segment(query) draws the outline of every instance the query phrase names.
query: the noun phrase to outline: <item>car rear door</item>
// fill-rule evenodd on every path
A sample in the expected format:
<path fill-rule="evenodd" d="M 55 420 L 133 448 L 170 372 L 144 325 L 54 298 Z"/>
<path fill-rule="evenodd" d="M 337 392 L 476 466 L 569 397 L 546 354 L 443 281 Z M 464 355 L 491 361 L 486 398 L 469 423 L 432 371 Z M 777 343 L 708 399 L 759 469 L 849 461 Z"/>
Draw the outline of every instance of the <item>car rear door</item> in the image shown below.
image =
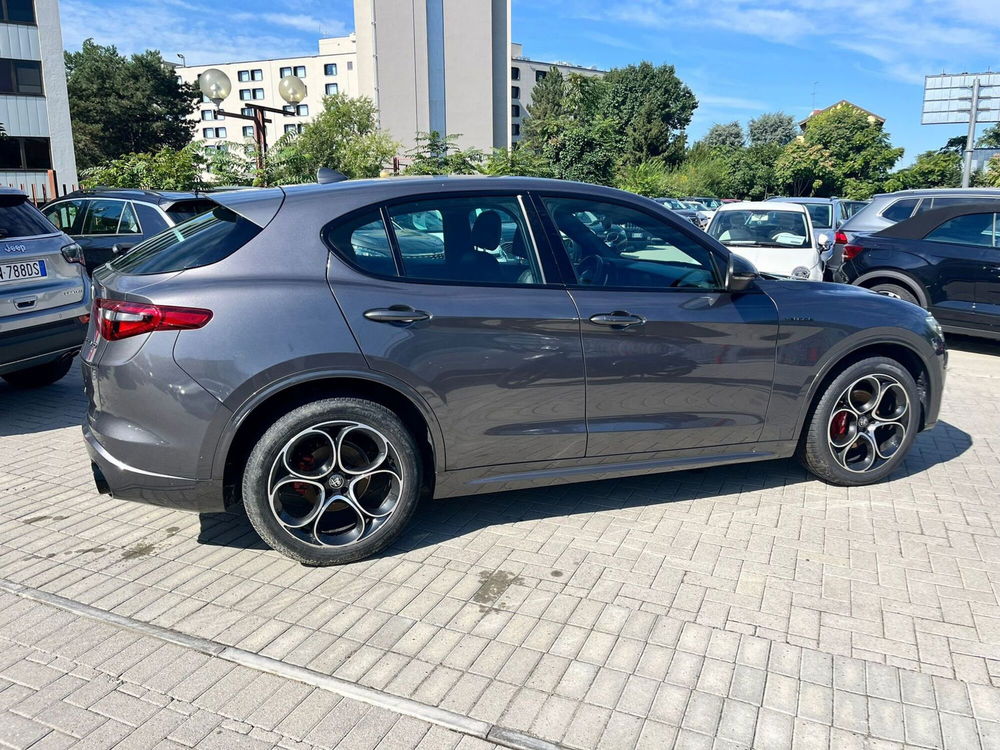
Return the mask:
<path fill-rule="evenodd" d="M 119 242 L 134 242 L 137 237 L 141 237 L 141 230 L 138 219 L 131 201 L 121 199 L 97 198 L 90 201 L 76 240 L 83 249 L 87 270 L 91 272 L 114 257 L 113 246 Z"/>
<path fill-rule="evenodd" d="M 945 221 L 926 235 L 923 240 L 910 241 L 919 245 L 923 255 L 936 271 L 928 277 L 935 279 L 928 288 L 929 308 L 942 323 L 960 326 L 971 325 L 976 326 L 985 324 L 987 315 L 978 308 L 977 297 L 986 291 L 986 270 L 994 253 L 994 213 L 984 212 L 957 216 Z"/>
<path fill-rule="evenodd" d="M 754 443 L 761 433 L 773 383 L 777 329 L 777 310 L 771 299 L 759 290 L 734 295 L 723 290 L 722 256 L 695 232 L 675 221 L 632 204 L 592 198 L 584 194 L 552 194 L 539 196 L 551 243 L 560 256 L 580 313 L 587 374 L 588 457 L 642 453 Z M 619 227 L 642 231 L 643 239 L 621 243 Z M 582 217 L 594 214 L 601 221 L 588 224 Z"/>
<path fill-rule="evenodd" d="M 975 311 L 982 324 L 988 326 L 992 333 L 1000 333 L 1000 213 L 994 213 L 993 218 L 993 247 L 983 249 L 984 263 L 981 276 L 977 279 L 975 295 L 976 300 Z"/>
<path fill-rule="evenodd" d="M 531 209 L 522 196 L 508 193 L 453 193 L 371 207 L 329 225 L 323 235 L 333 250 L 328 274 L 331 287 L 371 368 L 402 382 L 423 396 L 440 422 L 445 441 L 446 467 L 452 469 L 582 457 L 586 451 L 584 364 L 577 311 L 568 292 L 540 261 L 530 226 Z"/>

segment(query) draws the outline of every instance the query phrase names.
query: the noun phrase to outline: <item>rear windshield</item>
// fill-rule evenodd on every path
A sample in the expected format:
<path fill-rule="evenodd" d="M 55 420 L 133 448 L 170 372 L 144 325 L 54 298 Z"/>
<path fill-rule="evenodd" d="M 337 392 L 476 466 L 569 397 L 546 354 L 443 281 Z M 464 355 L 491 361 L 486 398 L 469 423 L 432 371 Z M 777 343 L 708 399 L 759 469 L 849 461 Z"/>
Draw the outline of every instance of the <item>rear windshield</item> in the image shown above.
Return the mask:
<path fill-rule="evenodd" d="M 187 220 L 207 211 L 212 210 L 217 204 L 209 200 L 191 200 L 189 201 L 180 201 L 171 205 L 165 211 L 170 218 L 177 224 Z"/>
<path fill-rule="evenodd" d="M 58 230 L 33 206 L 24 197 L 15 195 L 0 195 L 0 240 L 53 234 Z"/>
<path fill-rule="evenodd" d="M 111 261 L 109 265 L 118 272 L 136 275 L 156 274 L 180 271 L 212 264 L 223 260 L 248 242 L 260 232 L 261 228 L 230 210 L 219 205 L 212 210 L 171 228 L 137 245 L 127 253 Z"/>

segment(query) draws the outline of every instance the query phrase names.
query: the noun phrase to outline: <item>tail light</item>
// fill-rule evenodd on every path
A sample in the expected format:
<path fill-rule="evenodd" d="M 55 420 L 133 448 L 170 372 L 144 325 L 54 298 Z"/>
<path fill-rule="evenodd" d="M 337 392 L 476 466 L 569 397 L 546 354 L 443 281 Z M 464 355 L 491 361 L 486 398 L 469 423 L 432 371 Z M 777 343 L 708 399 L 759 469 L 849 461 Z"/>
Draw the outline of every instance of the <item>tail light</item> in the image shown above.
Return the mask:
<path fill-rule="evenodd" d="M 70 263 L 84 264 L 84 259 L 83 250 L 81 246 L 75 242 L 61 247 L 60 251 L 65 260 Z"/>
<path fill-rule="evenodd" d="M 157 305 L 98 298 L 95 302 L 95 314 L 97 318 L 100 335 L 108 341 L 118 340 L 155 331 L 172 330 L 188 330 L 201 328 L 212 319 L 213 313 L 209 310 L 204 309 Z"/>
<path fill-rule="evenodd" d="M 843 249 L 843 257 L 844 261 L 853 259 L 856 256 L 864 249 L 863 246 L 850 244 L 846 244 Z"/>
<path fill-rule="evenodd" d="M 846 235 L 843 231 L 836 231 L 834 240 L 835 244 L 846 245 L 849 241 Z"/>

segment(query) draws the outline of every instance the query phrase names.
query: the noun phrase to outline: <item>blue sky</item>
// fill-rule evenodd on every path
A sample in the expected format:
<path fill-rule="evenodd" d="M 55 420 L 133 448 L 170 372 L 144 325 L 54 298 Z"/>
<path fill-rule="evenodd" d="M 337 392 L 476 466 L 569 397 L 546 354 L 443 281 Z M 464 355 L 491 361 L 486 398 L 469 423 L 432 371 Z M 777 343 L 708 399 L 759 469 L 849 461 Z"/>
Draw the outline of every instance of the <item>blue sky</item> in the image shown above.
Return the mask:
<path fill-rule="evenodd" d="M 745 121 L 765 111 L 784 110 L 797 118 L 844 98 L 885 117 L 894 144 L 907 149 L 901 167 L 922 151 L 935 148 L 963 130 L 961 126 L 920 126 L 919 121 L 923 75 L 944 72 L 976 72 L 1000 67 L 1000 0 L 687 0 L 513 0 L 513 40 L 523 43 L 528 57 L 606 68 L 644 60 L 673 64 L 701 102 L 688 133 L 695 139 L 715 122 Z M 212 4 L 190 0 L 61 0 L 64 44 L 75 50 L 87 36 L 128 53 L 156 47 L 168 58 L 179 52 L 195 63 L 316 53 L 316 38 L 347 33 L 353 29 L 352 0 L 215 0 Z"/>

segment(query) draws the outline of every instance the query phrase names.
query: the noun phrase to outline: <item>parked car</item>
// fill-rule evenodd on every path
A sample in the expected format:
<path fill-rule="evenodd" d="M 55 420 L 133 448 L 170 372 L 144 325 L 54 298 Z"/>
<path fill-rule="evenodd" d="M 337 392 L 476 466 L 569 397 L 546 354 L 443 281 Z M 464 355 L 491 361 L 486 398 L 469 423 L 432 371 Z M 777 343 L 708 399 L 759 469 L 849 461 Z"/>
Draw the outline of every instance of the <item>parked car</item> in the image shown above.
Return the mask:
<path fill-rule="evenodd" d="M 674 198 L 664 197 L 660 198 L 654 198 L 654 200 L 674 212 L 679 216 L 693 224 L 701 230 L 709 223 L 704 218 L 703 213 L 688 207 L 684 202 Z"/>
<path fill-rule="evenodd" d="M 717 211 L 706 231 L 732 251 L 752 262 L 760 272 L 791 279 L 823 281 L 825 264 L 832 251 L 829 236 L 814 233 L 809 208 L 802 204 L 765 201 L 722 205 Z"/>
<path fill-rule="evenodd" d="M 950 188 L 946 189 L 915 189 L 875 195 L 869 204 L 848 219 L 835 233 L 834 255 L 831 265 L 837 269 L 842 265 L 843 247 L 852 243 L 856 235 L 873 233 L 928 210 L 950 206 L 964 205 L 992 200 L 1000 200 L 1000 189 L 974 189 Z"/>
<path fill-rule="evenodd" d="M 994 200 L 976 204 L 954 205 L 926 211 L 873 234 L 857 236 L 844 250 L 845 260 L 841 280 L 919 305 L 932 311 L 946 331 L 1000 339 L 1000 223 L 1000 203 Z"/>
<path fill-rule="evenodd" d="M 211 196 L 217 207 L 115 258 L 93 276 L 97 301 L 83 356 L 89 407 L 83 430 L 99 490 L 119 497 L 201 512 L 241 506 L 268 545 L 311 566 L 357 561 L 386 547 L 404 530 L 422 496 L 444 497 L 797 455 L 814 474 L 834 484 L 861 485 L 879 481 L 898 468 L 918 431 L 936 423 L 945 375 L 943 339 L 931 315 L 917 307 L 856 287 L 781 280 L 758 275 L 749 263 L 652 200 L 598 186 L 532 178 L 438 177 L 272 188 Z M 502 243 L 503 224 L 516 226 L 510 250 L 520 263 L 501 263 L 491 252 Z M 368 249 L 379 234 L 389 254 L 356 253 L 357 236 Z M 434 235 L 444 252 L 432 254 L 409 232 Z"/>
<path fill-rule="evenodd" d="M 46 205 L 42 211 L 53 224 L 75 239 L 83 249 L 86 268 L 90 272 L 113 257 L 117 246 L 119 253 L 166 229 L 213 207 L 207 196 L 186 192 L 171 192 L 125 189 L 98 189 L 73 192 Z"/>
<path fill-rule="evenodd" d="M 24 192 L 0 187 L 0 375 L 10 386 L 26 388 L 49 385 L 66 375 L 84 339 L 90 307 L 89 283 L 84 273 L 79 246 L 52 225 L 32 204 Z"/>
<path fill-rule="evenodd" d="M 717 198 L 709 197 L 686 197 L 682 200 L 698 203 L 706 207 L 708 210 L 713 211 L 719 208 L 723 203 L 723 201 Z"/>
<path fill-rule="evenodd" d="M 856 201 L 837 198 L 795 197 L 770 197 L 767 201 L 778 201 L 788 203 L 798 203 L 804 205 L 809 212 L 814 232 L 826 234 L 830 239 L 835 239 L 836 230 L 840 228 L 846 220 L 866 206 L 867 201 Z M 842 261 L 835 248 L 827 265 L 825 276 L 826 280 L 832 280 L 833 274 L 840 266 Z"/>

